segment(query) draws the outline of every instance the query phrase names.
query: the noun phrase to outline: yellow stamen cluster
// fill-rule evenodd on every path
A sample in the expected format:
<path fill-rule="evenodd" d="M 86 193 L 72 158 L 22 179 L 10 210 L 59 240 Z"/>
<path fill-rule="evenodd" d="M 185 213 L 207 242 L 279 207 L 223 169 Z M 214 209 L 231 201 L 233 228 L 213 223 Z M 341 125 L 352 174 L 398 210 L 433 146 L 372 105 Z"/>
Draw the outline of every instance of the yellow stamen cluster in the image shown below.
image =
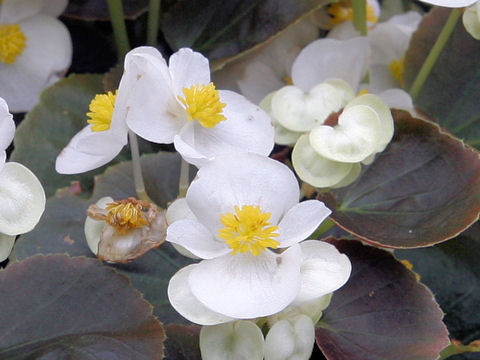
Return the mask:
<path fill-rule="evenodd" d="M 111 124 L 115 103 L 116 97 L 116 93 L 109 92 L 106 94 L 97 94 L 94 98 L 90 103 L 89 108 L 90 112 L 86 114 L 90 119 L 86 121 L 93 126 L 90 127 L 92 131 L 96 132 L 109 130 Z"/>
<path fill-rule="evenodd" d="M 272 238 L 280 236 L 276 232 L 279 226 L 273 226 L 268 221 L 271 215 L 270 213 L 263 213 L 259 206 L 244 205 L 240 208 L 235 206 L 235 214 L 229 212 L 221 215 L 220 221 L 225 227 L 219 230 L 218 236 L 226 242 L 232 250 L 232 254 L 251 252 L 254 257 L 258 255 L 268 247 L 276 249 L 280 243 Z"/>
<path fill-rule="evenodd" d="M 283 80 L 286 86 L 287 85 L 293 85 L 293 81 L 291 77 L 289 76 L 285 76 L 283 79 Z"/>
<path fill-rule="evenodd" d="M 21 55 L 26 47 L 26 43 L 27 39 L 25 35 L 18 24 L 5 24 L 7 25 L 0 24 L 0 62 L 7 64 L 14 64 L 17 57 Z"/>
<path fill-rule="evenodd" d="M 388 67 L 393 77 L 402 85 L 403 85 L 404 64 L 404 57 L 400 58 L 402 59 L 396 60 L 392 60 Z"/>
<path fill-rule="evenodd" d="M 127 231 L 144 226 L 149 224 L 143 211 L 145 204 L 141 201 L 132 198 L 126 199 L 107 204 L 106 210 L 107 210 L 106 222 L 117 230 L 121 234 L 125 234 Z"/>
<path fill-rule="evenodd" d="M 350 1 L 341 1 L 335 4 L 331 4 L 327 11 L 330 16 L 331 14 L 331 23 L 334 25 L 338 25 L 344 22 L 349 20 L 353 20 L 353 11 L 352 6 Z M 369 24 L 373 24 L 378 22 L 378 18 L 375 13 L 375 11 L 371 5 L 367 3 L 366 12 L 366 19 Z"/>
<path fill-rule="evenodd" d="M 226 120 L 226 117 L 222 114 L 223 108 L 227 105 L 220 101 L 219 93 L 215 88 L 214 84 L 210 83 L 209 85 L 194 85 L 188 88 L 184 88 L 183 91 L 185 97 L 178 96 L 178 98 L 185 106 L 189 121 L 197 120 L 203 127 L 212 128 L 222 121 Z"/>

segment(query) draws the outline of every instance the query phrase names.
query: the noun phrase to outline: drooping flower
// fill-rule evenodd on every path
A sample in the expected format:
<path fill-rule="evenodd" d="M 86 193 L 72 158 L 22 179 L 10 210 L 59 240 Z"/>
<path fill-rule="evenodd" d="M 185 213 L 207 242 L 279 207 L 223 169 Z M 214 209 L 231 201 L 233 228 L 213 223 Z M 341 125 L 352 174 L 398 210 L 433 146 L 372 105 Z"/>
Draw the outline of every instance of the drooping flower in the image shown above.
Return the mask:
<path fill-rule="evenodd" d="M 15 241 L 16 235 L 25 233 L 31 231 L 38 222 L 44 210 L 46 201 L 45 194 L 42 185 L 34 174 L 24 166 L 15 162 L 9 162 L 5 163 L 5 151 L 13 139 L 15 128 L 12 116 L 4 99 L 0 98 L 0 147 L 3 154 L 0 159 L 0 261 L 6 259 L 10 253 Z"/>
<path fill-rule="evenodd" d="M 477 2 L 467 8 L 464 12 L 462 18 L 463 23 L 468 33 L 472 35 L 476 40 L 480 40 L 480 2 Z"/>
<path fill-rule="evenodd" d="M 305 273 L 314 268 L 302 269 L 303 250 L 298 243 L 308 237 L 331 212 L 318 200 L 299 202 L 299 187 L 294 174 L 284 165 L 274 160 L 258 155 L 249 153 L 234 156 L 220 156 L 202 167 L 187 192 L 186 203 L 195 217 L 176 221 L 167 228 L 167 241 L 178 244 L 196 256 L 204 259 L 200 263 L 187 266 L 175 274 L 170 281 L 168 291 L 169 299 L 172 305 L 178 312 L 191 321 L 204 325 L 211 325 L 239 319 L 246 319 L 270 315 L 280 311 L 295 301 L 307 301 L 333 291 L 345 283 L 350 273 L 350 263 L 344 255 L 334 257 L 316 252 L 317 258 L 322 263 L 331 261 L 328 271 L 320 266 L 316 270 L 315 283 L 312 294 L 310 286 L 304 286 Z"/>
<path fill-rule="evenodd" d="M 174 143 L 176 149 L 187 162 L 200 166 L 219 154 L 233 154 L 243 152 L 252 152 L 267 156 L 273 148 L 273 128 L 269 116 L 261 109 L 240 95 L 231 91 L 217 90 L 211 80 L 208 60 L 202 55 L 187 48 L 181 49 L 170 57 L 168 66 L 162 56 L 155 48 L 141 47 L 126 55 L 124 77 L 129 75 L 131 90 L 126 105 L 129 109 L 126 115 L 126 121 L 130 129 L 147 140 L 158 143 Z"/>
<path fill-rule="evenodd" d="M 72 51 L 72 45 L 68 29 L 56 17 L 62 13 L 67 4 L 67 0 L 54 1 L 40 0 L 3 0 L 0 5 L 0 94 L 8 103 L 12 111 L 17 112 L 29 111 L 37 102 L 41 91 L 55 82 L 65 73 L 71 63 Z"/>

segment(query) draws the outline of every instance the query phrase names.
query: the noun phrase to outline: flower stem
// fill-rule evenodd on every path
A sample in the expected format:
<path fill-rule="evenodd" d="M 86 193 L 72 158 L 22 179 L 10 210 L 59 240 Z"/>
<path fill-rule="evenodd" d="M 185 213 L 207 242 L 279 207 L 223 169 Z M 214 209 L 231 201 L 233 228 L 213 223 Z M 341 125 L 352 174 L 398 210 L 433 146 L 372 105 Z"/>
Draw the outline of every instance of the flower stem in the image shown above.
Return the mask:
<path fill-rule="evenodd" d="M 139 152 L 138 141 L 136 136 L 130 129 L 128 133 L 129 137 L 129 140 L 131 152 L 132 160 L 133 173 L 135 189 L 137 194 L 138 199 L 147 201 L 152 202 L 147 193 L 145 187 L 141 168 Z"/>
<path fill-rule="evenodd" d="M 326 219 L 326 220 L 322 222 L 322 223 L 316 230 L 309 238 L 312 239 L 319 239 L 320 235 L 321 235 L 333 227 L 336 224 L 329 218 Z"/>
<path fill-rule="evenodd" d="M 416 100 L 422 88 L 435 64 L 444 47 L 446 43 L 450 37 L 462 13 L 460 10 L 455 8 L 451 12 L 437 39 L 424 62 L 412 85 L 410 90 L 410 94 L 413 100 Z"/>
<path fill-rule="evenodd" d="M 189 165 L 186 161 L 182 159 L 181 164 L 180 174 L 179 183 L 179 192 L 178 197 L 185 197 L 186 195 L 187 190 L 189 186 Z"/>
<path fill-rule="evenodd" d="M 453 342 L 445 348 L 440 352 L 439 360 L 443 360 L 448 358 L 454 355 L 467 353 L 480 352 L 480 345 L 479 341 L 475 341 L 468 345 L 458 344 L 454 342 Z"/>
<path fill-rule="evenodd" d="M 352 1 L 353 13 L 353 22 L 356 28 L 363 36 L 367 35 L 367 11 L 366 0 L 354 0 Z"/>
<path fill-rule="evenodd" d="M 123 59 L 127 52 L 129 51 L 130 47 L 125 24 L 124 17 L 123 8 L 121 0 L 107 0 L 110 15 L 110 19 L 112 24 L 115 40 L 117 48 L 118 56 Z"/>
<path fill-rule="evenodd" d="M 160 4 L 161 0 L 150 0 L 149 5 L 149 9 L 147 29 L 147 45 L 155 46 L 157 42 L 157 38 L 159 22 L 160 9 Z"/>

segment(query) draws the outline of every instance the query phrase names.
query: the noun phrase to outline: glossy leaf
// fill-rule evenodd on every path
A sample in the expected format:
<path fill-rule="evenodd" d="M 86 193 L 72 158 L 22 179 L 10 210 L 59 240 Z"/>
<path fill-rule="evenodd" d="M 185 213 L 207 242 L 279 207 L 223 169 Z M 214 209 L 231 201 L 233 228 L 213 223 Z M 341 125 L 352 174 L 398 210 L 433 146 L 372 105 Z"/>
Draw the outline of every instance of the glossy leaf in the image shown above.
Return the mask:
<path fill-rule="evenodd" d="M 11 264 L 4 270 L 0 271 L 0 358 L 5 359 L 87 359 L 162 359 L 164 332 L 161 324 L 152 314 L 151 307 L 129 283 L 127 278 L 119 275 L 96 260 L 81 257 L 71 258 L 65 255 L 52 255 L 48 256 L 36 255 L 20 262 Z"/>
<path fill-rule="evenodd" d="M 346 285 L 334 292 L 330 305 L 324 312 L 316 330 L 317 343 L 328 360 L 354 359 L 359 360 L 431 360 L 437 359 L 439 352 L 449 343 L 447 330 L 442 321 L 443 314 L 430 291 L 415 279 L 415 275 L 386 251 L 363 245 L 359 241 L 347 240 L 336 240 L 329 238 L 339 251 L 346 254 L 352 263 L 352 274 Z"/>
<path fill-rule="evenodd" d="M 445 46 L 429 77 L 424 85 L 416 103 L 421 110 L 438 120 L 439 124 L 448 129 L 459 138 L 464 139 L 466 143 L 479 148 L 480 144 L 480 91 L 480 42 L 467 33 L 460 19 L 450 39 Z M 426 16 L 413 36 L 405 60 L 405 83 L 410 87 L 442 28 L 446 21 L 451 9 L 436 7 Z"/>
<path fill-rule="evenodd" d="M 70 0 L 68 6 L 63 15 L 67 17 L 84 20 L 100 20 L 109 21 L 110 17 L 107 1 L 103 0 Z M 124 14 L 126 19 L 135 19 L 148 10 L 148 0 L 122 0 Z"/>
<path fill-rule="evenodd" d="M 473 149 L 467 147 L 459 140 L 442 131 L 437 125 L 423 120 L 413 118 L 405 111 L 394 111 L 395 123 L 395 136 L 386 150 L 377 157 L 373 164 L 366 168 L 359 179 L 348 187 L 320 194 L 320 198 L 333 210 L 332 218 L 340 227 L 377 246 L 397 248 L 408 248 L 428 246 L 451 238 L 459 234 L 477 219 L 480 211 L 480 161 L 478 153 Z"/>
<path fill-rule="evenodd" d="M 187 0 L 179 0 L 163 14 L 162 29 L 169 46 L 174 50 L 184 47 L 191 47 L 203 53 L 211 59 L 235 55 L 265 41 L 305 14 L 324 5 L 328 1 L 322 0 L 307 0 L 303 1 L 291 0 L 250 0 L 246 1 L 232 0 L 227 2 L 219 0 L 198 1 L 194 2 Z"/>
<path fill-rule="evenodd" d="M 100 198 L 108 195 L 116 200 L 129 197 L 135 194 L 130 162 L 125 162 L 109 168 L 104 175 L 97 177 L 94 191 L 90 199 L 86 199 L 76 196 L 68 189 L 48 199 L 44 216 L 34 230 L 18 239 L 9 259 L 23 259 L 37 253 L 45 254 L 66 253 L 72 256 L 94 256 L 90 251 L 85 240 L 84 230 L 85 212 L 89 204 L 94 203 Z M 129 277 L 133 285 L 143 293 L 145 297 L 154 307 L 154 314 L 164 323 L 184 321 L 182 317 L 175 312 L 168 302 L 166 294 L 166 287 L 171 276 L 179 269 L 192 261 L 177 253 L 170 244 L 166 243 L 133 262 L 126 264 L 111 265 L 121 273 Z M 177 193 L 180 164 L 180 158 L 178 154 L 170 153 L 142 156 L 142 168 L 147 191 L 151 198 L 160 206 L 166 206 L 167 202 L 174 200 Z"/>

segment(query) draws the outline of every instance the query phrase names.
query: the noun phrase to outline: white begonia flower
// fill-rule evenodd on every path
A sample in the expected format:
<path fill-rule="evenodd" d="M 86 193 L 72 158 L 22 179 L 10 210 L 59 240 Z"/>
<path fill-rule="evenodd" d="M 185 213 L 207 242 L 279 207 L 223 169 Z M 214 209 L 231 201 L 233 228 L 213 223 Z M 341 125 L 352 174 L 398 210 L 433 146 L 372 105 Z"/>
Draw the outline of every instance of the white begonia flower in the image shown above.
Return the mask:
<path fill-rule="evenodd" d="M 200 332 L 199 342 L 202 360 L 262 360 L 264 356 L 264 337 L 259 327 L 254 323 L 250 321 L 241 320 L 223 324 L 208 326 L 203 326 Z"/>
<path fill-rule="evenodd" d="M 240 95 L 231 91 L 216 90 L 214 84 L 210 82 L 210 73 L 208 60 L 203 55 L 186 48 L 181 49 L 170 57 L 168 66 L 159 52 L 155 48 L 141 47 L 126 55 L 125 66 L 126 76 L 131 77 L 131 90 L 127 103 L 128 110 L 126 121 L 130 129 L 147 140 L 158 143 L 174 143 L 176 149 L 187 162 L 200 166 L 220 154 L 232 154 L 244 152 L 251 152 L 267 156 L 274 146 L 273 138 L 274 130 L 269 117 L 264 111 Z"/>
<path fill-rule="evenodd" d="M 17 112 L 29 111 L 38 101 L 39 94 L 42 90 L 56 82 L 66 71 L 70 65 L 72 54 L 72 45 L 69 33 L 65 25 L 55 18 L 64 10 L 67 4 L 67 0 L 58 1 L 36 0 L 3 0 L 0 4 L 0 84 L 0 94 L 9 104 L 12 111 Z"/>
<path fill-rule="evenodd" d="M 330 17 L 329 21 L 331 25 L 325 28 L 330 28 L 330 26 L 335 25 L 337 26 L 344 23 L 352 23 L 354 15 L 351 0 L 341 0 L 337 2 L 330 4 L 327 9 L 327 12 Z M 381 14 L 381 8 L 380 4 L 378 0 L 367 0 L 366 5 L 366 18 L 368 26 L 370 27 L 376 24 Z"/>
<path fill-rule="evenodd" d="M 280 311 L 302 294 L 302 251 L 298 243 L 308 237 L 330 213 L 323 203 L 313 200 L 299 203 L 299 186 L 294 174 L 284 165 L 274 160 L 255 154 L 247 153 L 234 156 L 221 156 L 202 167 L 187 192 L 186 201 L 196 219 L 177 220 L 167 228 L 167 241 L 179 244 L 195 255 L 203 259 L 200 263 L 187 266 L 175 274 L 170 281 L 168 292 L 170 303 L 178 312 L 191 321 L 204 325 L 211 325 L 238 319 L 247 319 L 270 315 Z M 324 285 L 316 287 L 319 292 L 331 287 L 327 280 Z M 280 254 L 269 249 L 287 249 Z M 345 271 L 343 261 L 336 270 Z M 347 280 L 343 279 L 338 288 Z M 319 275 L 318 285 L 323 275 Z"/>
<path fill-rule="evenodd" d="M 467 8 L 463 14 L 462 19 L 465 28 L 470 35 L 477 40 L 480 40 L 480 2 L 476 2 L 476 3 Z"/>
<path fill-rule="evenodd" d="M 4 99 L 0 97 L 0 147 L 1 151 L 0 158 L 0 169 L 2 168 L 6 160 L 6 150 L 10 144 L 13 140 L 15 131 L 15 125 L 12 114 L 9 111 L 8 105 Z"/>
<path fill-rule="evenodd" d="M 422 2 L 433 5 L 445 7 L 456 8 L 466 7 L 471 5 L 478 1 L 476 0 L 419 0 Z"/>

